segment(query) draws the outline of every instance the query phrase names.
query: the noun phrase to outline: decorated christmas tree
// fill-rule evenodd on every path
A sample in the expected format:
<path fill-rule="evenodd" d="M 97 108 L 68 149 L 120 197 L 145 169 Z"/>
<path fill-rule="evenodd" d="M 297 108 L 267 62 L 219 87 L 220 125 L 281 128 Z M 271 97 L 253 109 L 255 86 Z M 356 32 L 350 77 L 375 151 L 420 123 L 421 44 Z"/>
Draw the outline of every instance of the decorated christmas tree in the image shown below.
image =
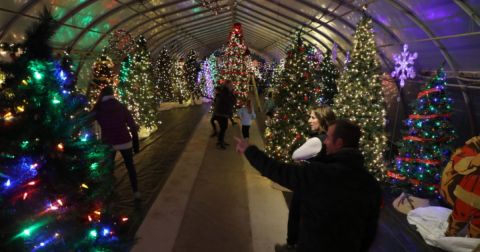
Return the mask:
<path fill-rule="evenodd" d="M 198 76 L 199 68 L 197 61 L 197 55 L 195 51 L 191 49 L 187 56 L 187 58 L 185 64 L 185 77 L 187 84 L 187 88 L 189 95 L 187 96 L 192 99 L 192 103 L 195 99 L 198 99 L 201 95 L 201 91 L 197 84 L 197 80 Z"/>
<path fill-rule="evenodd" d="M 339 76 L 339 72 L 331 59 L 331 53 L 327 52 L 325 56 L 321 62 L 318 66 L 317 71 L 315 71 L 316 78 L 319 82 L 321 87 L 321 97 L 322 95 L 321 103 L 326 104 L 332 106 L 334 101 L 334 97 L 338 92 L 336 83 Z"/>
<path fill-rule="evenodd" d="M 393 184 L 407 192 L 416 196 L 427 198 L 438 195 L 441 172 L 449 160 L 452 148 L 452 144 L 456 134 L 453 129 L 451 121 L 452 109 L 452 99 L 446 95 L 446 75 L 442 68 L 436 76 L 427 83 L 420 91 L 414 104 L 413 111 L 405 121 L 405 125 L 407 129 L 403 138 L 399 144 L 399 155 L 396 159 L 396 165 L 393 170 L 388 172 L 388 174 Z"/>
<path fill-rule="evenodd" d="M 182 58 L 175 62 L 175 63 L 171 72 L 172 89 L 173 93 L 174 100 L 182 104 L 188 97 L 187 83 L 185 77 L 184 61 Z"/>
<path fill-rule="evenodd" d="M 338 93 L 335 97 L 334 101 L 337 117 L 348 119 L 358 124 L 362 130 L 362 136 L 360 140 L 360 148 L 365 158 L 365 167 L 378 179 L 384 179 L 385 172 L 384 157 L 384 152 L 386 149 L 386 140 L 385 132 L 386 116 L 385 105 L 379 73 L 379 64 L 376 53 L 376 45 L 372 28 L 372 22 L 369 18 L 364 18 L 358 23 L 354 37 L 353 50 L 350 63 L 348 69 L 344 71 L 338 83 Z"/>
<path fill-rule="evenodd" d="M 92 74 L 93 76 L 92 81 L 89 85 L 87 91 L 87 95 L 89 98 L 90 107 L 93 107 L 97 101 L 101 91 L 104 87 L 109 86 L 116 86 L 116 75 L 114 72 L 114 64 L 111 58 L 104 54 L 102 54 L 94 63 L 92 69 Z"/>
<path fill-rule="evenodd" d="M 209 63 L 208 59 L 204 60 L 202 65 L 201 70 L 199 73 L 197 82 L 199 87 L 200 88 L 202 97 L 207 97 L 205 98 L 213 99 L 214 97 L 214 83 L 211 76 L 212 76 L 210 69 Z"/>
<path fill-rule="evenodd" d="M 0 195 L 2 210 L 0 214 L 0 246 L 3 251 L 71 251 L 113 250 L 118 239 L 118 230 L 115 226 L 123 221 L 111 218 L 105 206 L 113 185 L 112 164 L 105 159 L 110 153 L 108 147 L 99 143 L 90 131 L 91 117 L 85 109 L 87 102 L 85 97 L 73 94 L 65 89 L 72 83 L 60 62 L 52 60 L 51 49 L 48 42 L 54 31 L 54 20 L 46 10 L 42 15 L 40 22 L 27 32 L 25 45 L 26 52 L 11 63 L 9 67 L 2 66 L 2 70 L 9 73 L 5 83 L 13 95 L 9 96 L 9 105 L 3 104 L 0 109 Z M 7 91 L 2 88 L 1 92 Z"/>
<path fill-rule="evenodd" d="M 138 125 L 149 129 L 155 128 L 158 122 L 157 107 L 161 104 L 157 104 L 155 99 L 153 82 L 151 74 L 152 72 L 150 57 L 147 47 L 145 38 L 141 36 L 136 41 L 136 46 L 133 55 L 129 55 L 122 63 L 122 67 L 120 73 L 119 91 L 120 99 L 123 103 L 127 105 Z"/>
<path fill-rule="evenodd" d="M 213 86 L 217 86 L 218 84 L 218 78 L 219 78 L 217 62 L 217 57 L 212 53 L 208 58 L 208 65 L 210 69 L 210 75 L 213 82 Z"/>
<path fill-rule="evenodd" d="M 164 47 L 161 51 L 159 55 L 154 64 L 154 84 L 155 82 L 154 88 L 155 96 L 157 99 L 157 103 L 173 101 L 173 95 L 170 72 L 172 68 L 172 60 L 168 50 Z"/>
<path fill-rule="evenodd" d="M 220 83 L 224 83 L 226 80 L 230 80 L 232 82 L 234 89 L 234 93 L 237 98 L 237 104 L 248 99 L 248 77 L 246 59 L 248 52 L 246 45 L 244 43 L 243 36 L 242 27 L 240 23 L 235 23 L 230 33 L 227 46 L 224 52 L 223 59 L 223 67 L 221 73 L 221 78 Z"/>
<path fill-rule="evenodd" d="M 279 84 L 275 98 L 276 110 L 273 116 L 273 120 L 266 130 L 266 152 L 271 156 L 284 161 L 291 161 L 291 155 L 295 149 L 301 145 L 305 140 L 308 134 L 309 129 L 307 123 L 309 113 L 309 109 L 315 102 L 315 95 L 311 91 L 315 85 L 312 76 L 313 69 L 311 64 L 308 59 L 310 54 L 313 53 L 313 49 L 304 44 L 299 34 L 296 40 L 288 51 L 284 69 Z"/>

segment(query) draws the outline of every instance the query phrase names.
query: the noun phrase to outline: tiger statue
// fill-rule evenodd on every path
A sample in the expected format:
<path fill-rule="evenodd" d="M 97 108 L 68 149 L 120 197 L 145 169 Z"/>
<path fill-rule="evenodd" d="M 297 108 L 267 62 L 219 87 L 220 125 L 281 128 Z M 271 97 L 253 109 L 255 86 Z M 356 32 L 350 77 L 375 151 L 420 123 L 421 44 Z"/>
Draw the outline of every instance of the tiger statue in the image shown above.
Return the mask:
<path fill-rule="evenodd" d="M 445 236 L 457 236 L 460 231 L 468 224 L 468 229 L 467 233 L 469 237 L 480 238 L 480 136 L 476 136 L 468 140 L 465 145 L 454 152 L 449 162 L 442 173 L 441 186 L 440 192 L 446 202 L 452 206 L 453 210 L 448 220 L 449 224 Z"/>

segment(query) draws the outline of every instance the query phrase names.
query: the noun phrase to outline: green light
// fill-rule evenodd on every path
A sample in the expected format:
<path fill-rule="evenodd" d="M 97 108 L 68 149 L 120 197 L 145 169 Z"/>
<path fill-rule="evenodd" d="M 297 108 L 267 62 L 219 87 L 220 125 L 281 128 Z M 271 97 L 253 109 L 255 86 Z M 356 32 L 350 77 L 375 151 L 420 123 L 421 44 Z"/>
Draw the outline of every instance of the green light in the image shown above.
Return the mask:
<path fill-rule="evenodd" d="M 27 140 L 23 141 L 22 141 L 20 145 L 20 146 L 22 149 L 26 149 L 28 147 L 29 141 Z"/>
<path fill-rule="evenodd" d="M 38 80 L 41 80 L 43 78 L 42 74 L 41 74 L 38 72 L 34 72 L 34 78 Z"/>
<path fill-rule="evenodd" d="M 92 230 L 89 232 L 89 236 L 92 238 L 96 238 L 97 236 L 97 231 L 96 230 Z"/>
<path fill-rule="evenodd" d="M 92 163 L 90 167 L 91 170 L 97 170 L 98 166 L 99 166 L 98 163 Z"/>
<path fill-rule="evenodd" d="M 56 98 L 55 97 L 52 101 L 53 104 L 59 104 L 60 102 L 61 101 Z"/>
<path fill-rule="evenodd" d="M 24 236 L 30 236 L 31 234 L 30 228 L 29 230 L 28 228 L 26 229 L 22 232 Z"/>

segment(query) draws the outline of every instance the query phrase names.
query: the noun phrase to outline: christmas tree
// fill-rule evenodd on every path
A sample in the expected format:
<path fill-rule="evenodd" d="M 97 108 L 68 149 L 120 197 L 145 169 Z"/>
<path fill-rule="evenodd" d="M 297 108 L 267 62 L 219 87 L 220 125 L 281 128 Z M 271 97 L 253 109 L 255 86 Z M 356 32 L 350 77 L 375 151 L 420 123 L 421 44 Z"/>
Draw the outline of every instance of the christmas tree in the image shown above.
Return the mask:
<path fill-rule="evenodd" d="M 453 145 L 452 144 L 456 136 L 451 123 L 452 103 L 452 99 L 447 96 L 446 91 L 446 75 L 442 68 L 436 76 L 423 87 L 418 95 L 413 107 L 413 112 L 405 122 L 407 129 L 403 138 L 399 144 L 399 155 L 396 160 L 396 165 L 393 170 L 388 172 L 391 181 L 395 185 L 416 196 L 423 197 L 430 197 L 438 195 L 438 191 L 442 169 L 448 163 Z"/>
<path fill-rule="evenodd" d="M 210 75 L 213 82 L 213 85 L 214 87 L 218 85 L 218 78 L 219 78 L 217 62 L 217 57 L 212 53 L 208 58 L 208 65 L 210 69 Z"/>
<path fill-rule="evenodd" d="M 132 55 L 130 55 L 122 62 L 122 66 L 120 74 L 119 93 L 121 101 L 127 105 L 137 123 L 138 124 L 148 129 L 152 129 L 156 127 L 158 122 L 157 107 L 161 104 L 157 104 L 155 99 L 153 82 L 151 74 L 152 73 L 150 57 L 147 47 L 145 38 L 141 36 L 136 39 L 136 45 Z"/>
<path fill-rule="evenodd" d="M 46 11 L 41 16 L 40 22 L 27 32 L 25 45 L 26 52 L 2 70 L 9 73 L 6 81 L 9 91 L 14 91 L 8 102 L 0 106 L 0 198 L 2 208 L 0 215 L 0 246 L 3 251 L 83 251 L 112 249 L 118 239 L 114 224 L 122 221 L 111 218 L 105 208 L 105 203 L 112 189 L 112 163 L 104 160 L 109 154 L 109 147 L 99 143 L 90 131 L 91 116 L 85 111 L 86 99 L 67 90 L 72 81 L 65 72 L 61 62 L 53 61 L 53 57 L 45 52 L 52 52 L 48 42 L 55 30 L 53 17 Z M 1 92 L 7 91 L 2 88 Z"/>
<path fill-rule="evenodd" d="M 155 97 L 157 97 L 157 105 L 161 102 L 166 102 L 173 101 L 173 95 L 170 72 L 172 68 L 172 60 L 168 51 L 165 47 L 161 50 L 160 54 L 154 64 L 154 77 L 155 83 L 154 87 Z"/>
<path fill-rule="evenodd" d="M 232 82 L 234 89 L 234 93 L 237 99 L 237 104 L 248 99 L 248 77 L 246 61 L 247 48 L 243 40 L 243 35 L 242 28 L 240 23 L 235 23 L 230 33 L 227 46 L 224 53 L 223 60 L 223 66 L 221 74 L 221 84 L 228 80 Z"/>
<path fill-rule="evenodd" d="M 101 91 L 104 87 L 109 86 L 116 86 L 116 75 L 114 72 L 114 64 L 111 58 L 104 54 L 102 54 L 94 63 L 92 69 L 92 74 L 93 76 L 92 81 L 89 85 L 87 91 L 87 95 L 89 98 L 90 107 L 93 107 L 97 101 Z"/>
<path fill-rule="evenodd" d="M 187 88 L 189 95 L 188 95 L 192 100 L 192 102 L 200 97 L 201 93 L 200 89 L 197 84 L 197 81 L 199 69 L 197 61 L 197 55 L 195 51 L 191 49 L 187 56 L 187 59 L 185 65 L 185 77 L 187 84 Z"/>
<path fill-rule="evenodd" d="M 379 70 L 379 64 L 376 53 L 376 45 L 372 28 L 372 20 L 365 18 L 358 23 L 355 33 L 351 61 L 347 70 L 342 75 L 338 83 L 338 92 L 334 100 L 337 117 L 348 119 L 358 124 L 362 130 L 362 136 L 360 140 L 360 148 L 365 158 L 365 167 L 378 179 L 384 179 L 385 171 L 384 160 L 383 155 L 386 148 L 386 139 L 384 131 L 386 122 L 385 117 L 386 116 L 385 105 L 380 79 Z"/>
<path fill-rule="evenodd" d="M 214 97 L 214 83 L 211 76 L 212 76 L 210 69 L 211 69 L 209 65 L 209 60 L 207 59 L 203 62 L 201 70 L 199 73 L 197 82 L 199 87 L 201 90 L 202 96 L 211 99 L 215 98 Z"/>
<path fill-rule="evenodd" d="M 309 129 L 307 123 L 309 113 L 309 109 L 315 102 L 315 95 L 311 91 L 315 85 L 312 76 L 313 69 L 312 65 L 309 61 L 309 55 L 313 53 L 313 49 L 303 44 L 302 38 L 298 35 L 296 40 L 292 47 L 287 53 L 285 68 L 282 74 L 277 91 L 277 94 L 275 98 L 276 110 L 273 116 L 273 122 L 266 128 L 266 152 L 271 156 L 284 161 L 291 161 L 291 155 L 295 149 L 299 147 L 305 140 L 308 134 Z"/>
<path fill-rule="evenodd" d="M 174 97 L 174 100 L 177 101 L 181 104 L 183 104 L 183 102 L 187 97 L 188 96 L 187 85 L 185 77 L 184 60 L 182 59 L 178 59 L 180 60 L 176 61 L 171 72 L 172 89 Z"/>
<path fill-rule="evenodd" d="M 336 83 L 339 76 L 339 72 L 331 59 L 331 53 L 327 52 L 325 56 L 319 65 L 317 71 L 315 71 L 316 78 L 319 82 L 321 87 L 321 92 L 322 96 L 321 103 L 326 104 L 332 106 L 334 101 L 334 97 L 338 92 Z"/>

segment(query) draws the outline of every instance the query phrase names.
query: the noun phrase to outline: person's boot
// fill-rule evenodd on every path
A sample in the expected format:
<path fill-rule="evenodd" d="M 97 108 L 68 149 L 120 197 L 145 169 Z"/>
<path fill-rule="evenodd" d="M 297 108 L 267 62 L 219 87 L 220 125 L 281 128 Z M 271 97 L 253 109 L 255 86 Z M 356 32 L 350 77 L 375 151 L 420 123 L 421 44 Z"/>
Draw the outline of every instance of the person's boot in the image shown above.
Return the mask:
<path fill-rule="evenodd" d="M 458 233 L 465 227 L 466 223 L 467 222 L 458 221 L 454 220 L 450 214 L 449 221 L 448 219 L 449 224 L 447 229 L 445 233 L 445 236 L 457 236 Z"/>
<path fill-rule="evenodd" d="M 225 144 L 222 142 L 217 142 L 216 146 L 217 144 L 217 148 L 225 150 L 226 148 Z"/>
<path fill-rule="evenodd" d="M 468 237 L 475 238 L 480 238 L 480 227 L 475 226 L 470 223 L 468 229 Z"/>

